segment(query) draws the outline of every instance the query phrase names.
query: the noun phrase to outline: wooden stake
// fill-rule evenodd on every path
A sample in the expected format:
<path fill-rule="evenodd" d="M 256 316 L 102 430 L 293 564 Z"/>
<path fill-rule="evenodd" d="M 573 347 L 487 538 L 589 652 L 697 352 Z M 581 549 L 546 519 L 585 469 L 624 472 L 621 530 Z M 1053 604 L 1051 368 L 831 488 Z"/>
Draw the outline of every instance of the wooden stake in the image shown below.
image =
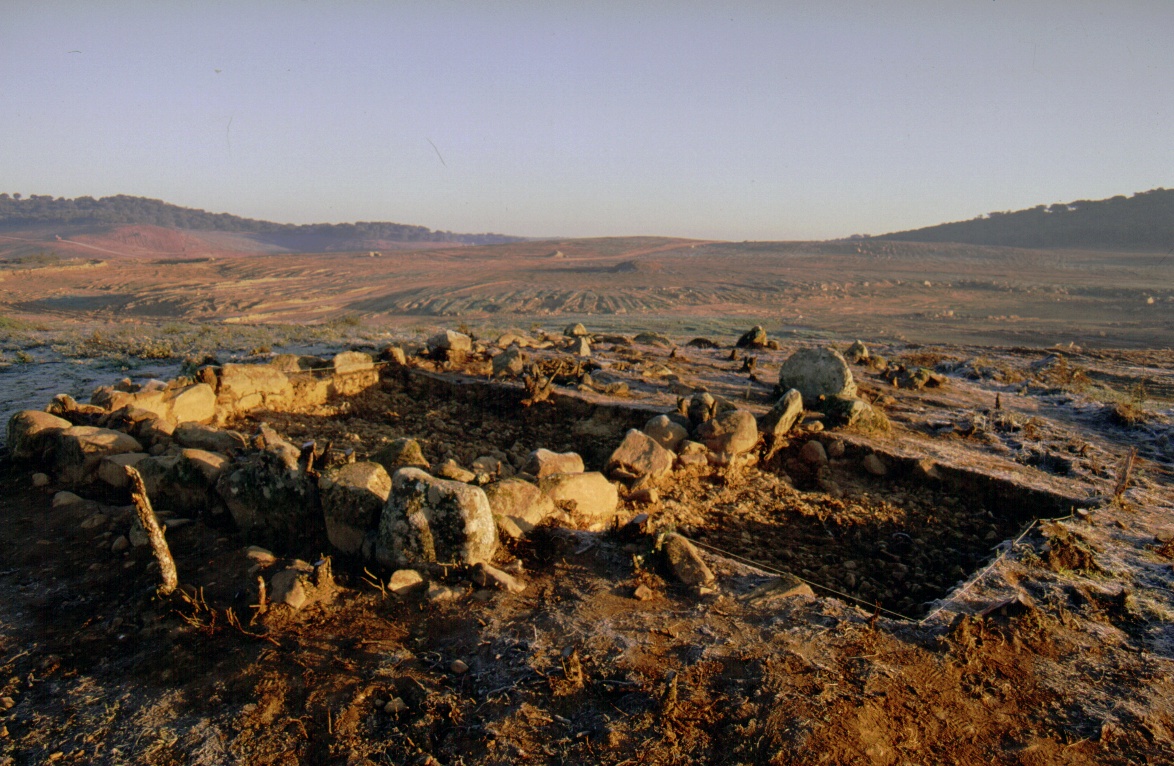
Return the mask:
<path fill-rule="evenodd" d="M 1138 453 L 1137 447 L 1132 447 L 1125 459 L 1120 477 L 1114 492 L 1114 497 L 1119 500 L 1127 488 Z"/>
<path fill-rule="evenodd" d="M 178 583 L 176 567 L 163 533 L 151 505 L 142 477 L 134 467 L 129 465 L 124 468 L 131 485 L 131 495 L 139 521 L 146 533 L 156 559 L 159 563 L 162 581 L 158 592 L 164 596 L 168 596 L 176 590 Z"/>

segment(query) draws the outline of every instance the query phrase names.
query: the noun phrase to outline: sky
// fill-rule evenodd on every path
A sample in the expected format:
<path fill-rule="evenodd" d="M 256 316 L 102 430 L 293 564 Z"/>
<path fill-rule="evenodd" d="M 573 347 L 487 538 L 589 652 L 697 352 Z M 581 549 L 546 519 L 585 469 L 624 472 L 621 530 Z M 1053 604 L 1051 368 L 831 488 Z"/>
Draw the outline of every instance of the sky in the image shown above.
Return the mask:
<path fill-rule="evenodd" d="M 497 232 L 523 236 L 662 235 L 733 240 L 823 239 L 907 229 L 1004 210 L 1174 186 L 1174 1 L 946 0 L 788 2 L 392 1 L 75 2 L 0 0 L 0 192 L 76 197 L 133 194 L 212 211 L 291 223 L 384 220 L 461 232 Z"/>

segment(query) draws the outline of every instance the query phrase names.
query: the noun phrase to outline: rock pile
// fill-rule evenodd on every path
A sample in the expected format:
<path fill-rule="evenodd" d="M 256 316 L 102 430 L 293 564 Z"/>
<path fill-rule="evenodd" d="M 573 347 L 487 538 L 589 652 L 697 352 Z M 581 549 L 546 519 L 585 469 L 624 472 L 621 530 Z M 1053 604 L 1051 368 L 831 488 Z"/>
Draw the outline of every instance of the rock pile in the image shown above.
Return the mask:
<path fill-rule="evenodd" d="M 507 455 L 492 450 L 465 467 L 451 460 L 429 466 L 418 441 L 401 437 L 382 447 L 366 462 L 354 462 L 354 454 L 325 458 L 312 442 L 297 446 L 263 423 L 251 435 L 223 427 L 258 409 L 293 410 L 321 405 L 332 397 L 353 395 L 380 383 L 377 365 L 369 354 L 347 351 L 328 359 L 283 354 L 271 364 L 204 366 L 193 377 L 136 386 L 127 381 L 97 389 L 87 406 L 59 396 L 48 412 L 20 411 L 7 424 L 11 457 L 36 463 L 46 474 L 43 481 L 80 492 L 125 492 L 128 466 L 136 467 L 156 507 L 194 518 L 204 514 L 229 518 L 250 540 L 283 547 L 322 534 L 336 555 L 358 562 L 376 562 L 397 571 L 389 588 L 398 593 L 425 591 L 425 574 L 438 565 L 466 566 L 479 586 L 516 593 L 525 586 L 512 574 L 492 566 L 501 539 L 519 538 L 552 521 L 591 532 L 615 528 L 620 520 L 621 491 L 630 506 L 655 507 L 660 496 L 656 487 L 676 472 L 750 466 L 777 451 L 800 425 L 807 408 L 821 412 L 827 424 L 882 426 L 885 417 L 859 397 L 845 357 L 831 348 L 796 351 L 781 367 L 779 401 L 761 417 L 701 388 L 679 398 L 676 411 L 651 416 L 642 428 L 627 430 L 599 471 L 588 471 L 580 454 L 539 449 Z M 485 376 L 514 377 L 537 368 L 522 347 L 590 356 L 588 331 L 578 324 L 566 327 L 563 336 L 534 340 L 509 332 L 491 349 L 451 329 L 433 335 L 412 363 L 431 369 L 464 361 L 474 352 Z M 297 561 L 271 576 L 271 598 L 296 608 L 327 596 L 333 584 L 313 566 Z M 670 535 L 662 541 L 665 560 L 681 582 L 708 587 L 714 575 L 684 537 Z M 822 443 L 810 440 L 798 456 L 817 469 L 829 462 Z M 757 326 L 736 344 L 744 348 L 777 348 Z M 574 361 L 579 386 L 592 389 L 591 361 Z M 593 432 L 587 420 L 573 432 L 613 438 L 619 428 Z M 634 342 L 665 347 L 671 340 L 647 332 Z M 863 467 L 879 477 L 888 469 L 875 455 Z M 389 360 L 410 367 L 406 353 L 398 347 Z M 428 598 L 453 598 L 452 589 L 432 589 Z M 869 358 L 859 342 L 849 351 L 854 360 Z M 79 496 L 62 492 L 62 504 Z M 646 537 L 655 525 L 643 523 Z"/>

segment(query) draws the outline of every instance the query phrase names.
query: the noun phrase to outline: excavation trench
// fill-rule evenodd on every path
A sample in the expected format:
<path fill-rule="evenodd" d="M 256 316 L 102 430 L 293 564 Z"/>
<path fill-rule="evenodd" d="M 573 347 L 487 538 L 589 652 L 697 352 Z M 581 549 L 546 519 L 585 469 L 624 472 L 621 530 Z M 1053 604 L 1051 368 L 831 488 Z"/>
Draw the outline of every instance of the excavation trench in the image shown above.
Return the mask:
<path fill-rule="evenodd" d="M 940 464 L 928 476 L 918 457 L 886 451 L 853 434 L 817 434 L 835 456 L 817 470 L 800 459 L 801 438 L 759 466 L 733 472 L 717 470 L 676 472 L 660 485 L 661 502 L 650 509 L 628 505 L 628 515 L 649 509 L 660 527 L 670 526 L 713 549 L 806 579 L 825 595 L 840 595 L 916 618 L 926 613 L 933 601 L 946 597 L 994 557 L 1002 544 L 1018 536 L 1034 519 L 1066 516 L 1081 501 L 1006 477 Z M 357 460 L 364 460 L 392 438 L 415 437 L 431 463 L 450 458 L 467 467 L 481 455 L 497 455 L 516 463 L 534 448 L 579 452 L 589 470 L 601 470 L 628 428 L 638 428 L 662 410 L 560 392 L 552 402 L 523 407 L 521 386 L 415 371 L 383 378 L 381 385 L 340 402 L 327 413 L 256 412 L 237 425 L 243 429 L 265 420 L 293 441 L 314 439 L 353 449 Z M 861 467 L 869 452 L 879 456 L 888 470 L 882 478 Z"/>

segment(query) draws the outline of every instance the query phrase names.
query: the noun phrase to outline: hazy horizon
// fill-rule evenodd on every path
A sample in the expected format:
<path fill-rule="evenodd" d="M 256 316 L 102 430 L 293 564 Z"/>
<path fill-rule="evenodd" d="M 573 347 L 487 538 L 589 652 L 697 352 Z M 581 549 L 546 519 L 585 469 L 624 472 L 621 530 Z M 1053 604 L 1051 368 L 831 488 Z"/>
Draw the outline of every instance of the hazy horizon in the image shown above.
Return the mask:
<path fill-rule="evenodd" d="M 1174 4 L 1154 2 L 1103 4 L 1050 0 L 1021 5 L 986 1 L 955 4 L 904 3 L 751 4 L 728 9 L 712 4 L 526 3 L 483 4 L 215 3 L 189 8 L 138 3 L 9 2 L 0 35 L 5 110 L 0 116 L 0 176 L 7 191 L 68 197 L 130 194 L 205 210 L 288 223 L 392 221 L 457 232 L 497 232 L 531 238 L 648 235 L 740 240 L 824 239 L 902 230 L 1054 202 L 1103 198 L 1170 186 L 1174 152 L 1167 125 L 1174 111 L 1174 59 L 1165 51 L 1174 25 Z"/>

